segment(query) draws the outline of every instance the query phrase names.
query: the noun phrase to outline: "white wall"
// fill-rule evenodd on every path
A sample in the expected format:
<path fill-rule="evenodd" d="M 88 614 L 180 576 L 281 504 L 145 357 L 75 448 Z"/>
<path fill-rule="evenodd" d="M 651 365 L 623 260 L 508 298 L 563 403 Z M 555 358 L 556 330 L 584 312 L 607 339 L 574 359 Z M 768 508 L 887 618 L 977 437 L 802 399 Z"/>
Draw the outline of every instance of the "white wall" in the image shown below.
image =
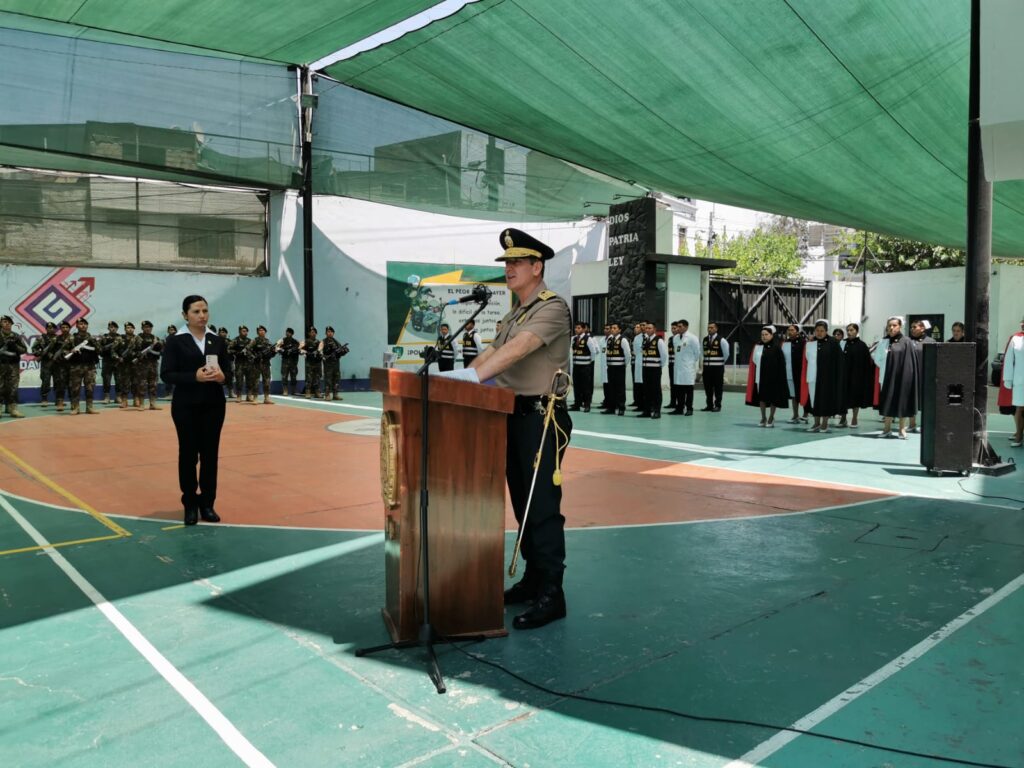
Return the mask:
<path fill-rule="evenodd" d="M 828 308 L 828 319 L 833 326 L 847 324 L 851 322 L 861 323 L 863 309 L 863 287 L 861 283 L 833 281 L 829 283 Z"/>
<path fill-rule="evenodd" d="M 910 272 L 868 275 L 865 293 L 865 320 L 862 334 L 867 341 L 880 338 L 886 318 L 891 315 L 942 313 L 945 317 L 947 337 L 954 321 L 965 321 L 965 267 Z M 990 287 L 990 303 L 989 346 L 990 358 L 1002 350 L 1008 337 L 1018 331 L 1021 318 L 1024 313 L 1024 267 L 1002 264 L 993 264 Z"/>

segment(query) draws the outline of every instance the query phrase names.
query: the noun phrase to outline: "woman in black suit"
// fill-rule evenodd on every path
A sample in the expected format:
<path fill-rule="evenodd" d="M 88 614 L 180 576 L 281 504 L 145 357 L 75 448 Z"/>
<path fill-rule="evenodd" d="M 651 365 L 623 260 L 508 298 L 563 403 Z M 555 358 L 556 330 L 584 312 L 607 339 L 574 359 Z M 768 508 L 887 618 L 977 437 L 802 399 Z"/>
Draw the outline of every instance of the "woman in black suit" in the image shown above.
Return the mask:
<path fill-rule="evenodd" d="M 206 300 L 197 294 L 184 298 L 182 313 L 187 325 L 166 341 L 161 362 L 161 380 L 174 386 L 171 413 L 179 443 L 178 472 L 184 510 L 184 525 L 195 525 L 200 515 L 205 522 L 219 522 L 220 518 L 214 510 L 217 481 L 217 466 L 220 436 L 225 416 L 225 398 L 222 384 L 231 371 L 231 362 L 224 339 L 206 330 L 210 312 Z M 199 466 L 198 481 L 196 475 L 197 462 Z"/>

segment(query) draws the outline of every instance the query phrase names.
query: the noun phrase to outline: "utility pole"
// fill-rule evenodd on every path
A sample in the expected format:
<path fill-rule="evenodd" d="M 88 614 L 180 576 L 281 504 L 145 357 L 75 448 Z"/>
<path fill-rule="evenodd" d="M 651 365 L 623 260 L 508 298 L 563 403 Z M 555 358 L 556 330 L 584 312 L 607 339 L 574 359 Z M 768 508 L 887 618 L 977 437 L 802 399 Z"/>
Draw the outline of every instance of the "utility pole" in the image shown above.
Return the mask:
<path fill-rule="evenodd" d="M 303 66 L 300 70 L 300 117 L 301 139 L 302 186 L 301 190 L 303 222 L 303 299 L 305 326 L 304 333 L 314 325 L 314 286 L 312 237 L 313 223 L 312 156 L 312 128 L 313 114 L 316 104 L 316 98 L 312 89 L 312 74 L 309 67 Z"/>

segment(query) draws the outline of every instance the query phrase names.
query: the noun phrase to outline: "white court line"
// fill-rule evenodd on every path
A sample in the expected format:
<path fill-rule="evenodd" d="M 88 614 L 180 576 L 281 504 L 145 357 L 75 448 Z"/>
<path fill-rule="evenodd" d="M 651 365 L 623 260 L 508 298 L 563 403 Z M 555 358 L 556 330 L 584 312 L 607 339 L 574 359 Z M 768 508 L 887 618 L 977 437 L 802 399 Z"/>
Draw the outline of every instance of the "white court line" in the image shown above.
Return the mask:
<path fill-rule="evenodd" d="M 248 741 L 244 735 L 220 712 L 204 694 L 179 671 L 88 581 L 4 498 L 0 495 L 0 504 L 69 578 L 97 607 L 114 626 L 149 663 L 210 726 L 226 745 L 248 766 L 263 768 L 274 768 L 274 764 Z"/>
<path fill-rule="evenodd" d="M 958 630 L 1024 586 L 1024 573 L 956 618 L 925 639 L 862 680 L 794 723 L 790 727 L 798 730 L 809 731 L 898 672 L 904 669 Z M 739 758 L 728 763 L 723 768 L 756 768 L 763 761 L 802 735 L 784 730 L 762 743 Z"/>

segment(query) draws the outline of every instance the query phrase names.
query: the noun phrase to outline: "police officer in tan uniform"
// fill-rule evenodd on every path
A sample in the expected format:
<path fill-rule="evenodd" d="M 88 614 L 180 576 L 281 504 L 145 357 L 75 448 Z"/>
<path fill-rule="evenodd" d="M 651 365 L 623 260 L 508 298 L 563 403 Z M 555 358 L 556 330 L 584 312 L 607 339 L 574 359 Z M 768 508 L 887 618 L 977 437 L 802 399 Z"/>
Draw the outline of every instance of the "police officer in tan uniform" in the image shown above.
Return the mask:
<path fill-rule="evenodd" d="M 543 280 L 545 261 L 554 257 L 553 249 L 518 229 L 505 229 L 498 238 L 505 252 L 497 260 L 505 263 L 506 284 L 519 301 L 505 318 L 493 343 L 474 360 L 470 369 L 482 380 L 494 378 L 498 385 L 510 388 L 516 393 L 514 413 L 508 416 L 506 478 L 516 518 L 522 525 L 534 470 L 533 462 L 541 443 L 545 409 L 556 371 L 568 371 L 570 359 L 571 314 L 564 299 L 548 289 Z M 525 612 L 515 617 L 513 625 L 516 629 L 533 629 L 566 616 L 566 604 L 562 587 L 565 555 L 564 518 L 560 511 L 561 487 L 553 482 L 557 450 L 559 463 L 573 427 L 563 399 L 558 399 L 554 409 L 554 420 L 547 430 L 529 514 L 523 531 L 521 553 L 526 565 L 523 579 L 505 592 L 505 605 L 533 603 Z"/>

